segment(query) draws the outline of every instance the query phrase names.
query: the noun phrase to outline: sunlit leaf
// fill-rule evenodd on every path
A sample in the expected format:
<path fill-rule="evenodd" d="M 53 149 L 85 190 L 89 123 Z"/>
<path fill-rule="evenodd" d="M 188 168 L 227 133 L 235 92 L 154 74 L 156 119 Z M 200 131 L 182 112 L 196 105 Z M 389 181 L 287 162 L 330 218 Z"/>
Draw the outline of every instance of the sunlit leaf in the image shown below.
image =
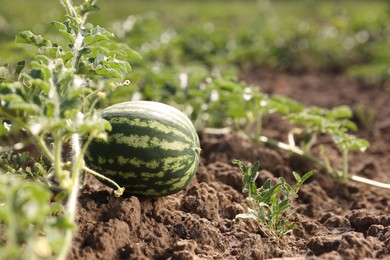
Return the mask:
<path fill-rule="evenodd" d="M 67 30 L 69 30 L 68 26 L 64 23 L 59 23 L 61 22 L 54 21 L 52 23 L 56 29 L 60 32 L 69 43 L 73 45 L 75 40 L 74 36 Z"/>
<path fill-rule="evenodd" d="M 334 119 L 347 118 L 351 118 L 352 116 L 352 110 L 347 106 L 340 106 L 332 109 L 327 113 L 327 117 L 333 118 Z"/>
<path fill-rule="evenodd" d="M 24 43 L 31 44 L 39 48 L 39 47 L 46 46 L 52 46 L 52 43 L 48 40 L 39 35 L 36 35 L 34 34 L 30 31 L 26 31 L 19 33 L 16 37 L 16 42 L 19 43 Z"/>
<path fill-rule="evenodd" d="M 97 6 L 99 5 L 94 4 L 93 1 L 84 1 L 83 3 L 75 8 L 78 14 L 82 16 L 89 12 L 96 12 L 100 10 L 101 9 Z"/>
<path fill-rule="evenodd" d="M 90 30 L 88 36 L 87 34 L 84 40 L 84 44 L 86 47 L 94 44 L 101 41 L 108 40 L 114 37 L 114 35 L 98 25 Z"/>

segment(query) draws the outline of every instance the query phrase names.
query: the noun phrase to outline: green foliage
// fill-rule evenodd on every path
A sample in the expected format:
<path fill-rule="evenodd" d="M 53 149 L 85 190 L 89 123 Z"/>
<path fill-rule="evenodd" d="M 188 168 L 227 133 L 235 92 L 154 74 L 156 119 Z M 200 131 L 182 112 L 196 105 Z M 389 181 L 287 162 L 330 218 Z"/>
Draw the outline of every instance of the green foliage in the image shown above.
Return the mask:
<path fill-rule="evenodd" d="M 66 11 L 66 19 L 62 22 L 53 22 L 52 24 L 62 37 L 64 41 L 55 42 L 42 35 L 37 35 L 29 31 L 19 32 L 15 42 L 33 45 L 37 53 L 29 63 L 19 62 L 12 73 L 6 65 L 0 68 L 0 117 L 1 123 L 0 134 L 6 139 L 16 140 L 18 144 L 2 147 L 1 161 L 4 165 L 1 175 L 8 174 L 32 178 L 61 193 L 54 197 L 66 205 L 63 212 L 51 211 L 49 202 L 53 194 L 42 190 L 38 183 L 22 184 L 30 194 L 19 192 L 11 193 L 15 200 L 21 199 L 23 203 L 40 206 L 33 209 L 23 209 L 13 208 L 12 201 L 4 197 L 3 207 L 9 210 L 3 215 L 7 217 L 20 213 L 19 223 L 4 219 L 4 234 L 1 238 L 10 250 L 18 250 L 20 255 L 28 254 L 32 249 L 21 247 L 33 240 L 60 243 L 55 245 L 49 253 L 64 259 L 70 246 L 73 230 L 68 227 L 74 225 L 75 208 L 82 170 L 88 169 L 84 166 L 83 156 L 92 138 L 104 138 L 105 132 L 111 129 L 111 125 L 98 114 L 96 108 L 97 103 L 105 98 L 110 86 L 115 85 L 116 81 L 108 81 L 109 78 L 121 79 L 132 69 L 127 59 L 140 58 L 138 54 L 126 45 L 113 41 L 114 34 L 101 27 L 86 23 L 87 14 L 98 9 L 94 0 L 84 1 L 80 6 L 74 7 L 70 1 L 63 0 L 62 3 Z M 61 239 L 51 240 L 50 233 L 39 233 L 38 231 L 44 232 L 45 221 L 68 223 L 67 225 L 57 225 L 58 231 L 62 230 Z M 29 234 L 21 232 L 29 220 L 37 230 Z M 22 210 L 34 210 L 34 219 L 21 219 L 26 214 Z M 31 138 L 38 149 L 29 146 Z M 20 233 L 16 239 L 12 233 L 16 231 Z M 117 196 L 124 190 L 118 187 Z M 23 152 L 18 147 L 29 147 Z M 42 212 L 35 213 L 41 206 Z M 38 157 L 32 153 L 38 150 Z M 52 214 L 59 213 L 57 217 Z M 34 164 L 28 163 L 35 160 Z"/>
<path fill-rule="evenodd" d="M 298 133 L 301 138 L 301 142 L 300 146 L 303 154 L 309 154 L 312 147 L 316 142 L 317 136 L 320 134 L 324 134 L 330 136 L 338 148 L 342 156 L 342 170 L 335 170 L 330 164 L 324 152 L 322 152 L 323 161 L 328 172 L 338 179 L 344 182 L 348 181 L 348 151 L 356 150 L 364 152 L 369 146 L 369 142 L 365 139 L 359 138 L 347 131 L 352 130 L 357 130 L 357 126 L 353 122 L 349 120 L 352 116 L 352 110 L 346 106 L 340 106 L 330 109 L 325 109 L 316 107 L 304 108 L 295 113 L 287 114 L 286 117 L 294 124 L 298 126 L 290 132 L 290 145 L 295 147 L 295 141 L 294 134 Z"/>
<path fill-rule="evenodd" d="M 292 172 L 297 184 L 291 186 L 282 178 L 278 178 L 277 183 L 272 183 L 272 179 L 267 179 L 259 189 L 255 183 L 259 173 L 258 170 L 260 166 L 259 162 L 256 162 L 253 166 L 251 163 L 245 164 L 238 160 L 234 160 L 233 163 L 238 165 L 243 174 L 242 186 L 243 185 L 242 191 L 248 194 L 246 205 L 248 212 L 246 213 L 237 215 L 236 218 L 251 218 L 257 221 L 265 235 L 278 240 L 296 228 L 295 224 L 291 222 L 294 212 L 292 203 L 297 197 L 297 193 L 304 182 L 314 174 L 314 171 L 308 172 L 301 177 L 298 173 Z"/>
<path fill-rule="evenodd" d="M 74 224 L 67 219 L 61 216 L 56 216 L 63 211 L 61 204 L 51 202 L 52 194 L 41 185 L 34 182 L 24 180 L 16 176 L 2 173 L 0 175 L 0 221 L 2 226 L 0 229 L 0 259 L 45 259 L 50 258 L 58 253 L 64 243 L 63 229 L 74 229 Z"/>

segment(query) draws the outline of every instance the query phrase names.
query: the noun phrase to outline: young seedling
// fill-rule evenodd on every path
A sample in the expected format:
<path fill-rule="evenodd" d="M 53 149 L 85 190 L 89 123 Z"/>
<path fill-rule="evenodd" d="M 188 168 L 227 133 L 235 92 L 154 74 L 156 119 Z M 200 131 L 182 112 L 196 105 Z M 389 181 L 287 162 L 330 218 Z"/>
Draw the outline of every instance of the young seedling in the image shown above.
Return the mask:
<path fill-rule="evenodd" d="M 357 128 L 353 122 L 348 119 L 352 117 L 352 112 L 350 108 L 346 106 L 340 106 L 329 110 L 316 107 L 305 108 L 301 112 L 288 114 L 287 117 L 290 121 L 299 127 L 297 131 L 302 137 L 300 148 L 302 151 L 303 155 L 310 155 L 310 151 L 318 135 L 323 134 L 329 135 L 338 147 L 342 155 L 342 170 L 337 170 L 331 166 L 324 152 L 322 152 L 323 161 L 319 164 L 325 165 L 325 169 L 340 181 L 345 182 L 349 179 L 348 162 L 348 151 L 355 150 L 365 151 L 370 144 L 365 140 L 348 133 L 349 130 L 356 130 Z M 289 141 L 290 146 L 295 146 L 294 136 L 290 132 Z"/>
<path fill-rule="evenodd" d="M 290 186 L 283 178 L 279 177 L 276 183 L 272 183 L 271 179 L 266 180 L 264 184 L 259 189 L 255 183 L 259 173 L 258 170 L 260 166 L 259 162 L 256 162 L 253 166 L 251 163 L 245 164 L 238 160 L 234 160 L 233 163 L 238 165 L 243 174 L 242 189 L 243 193 L 248 193 L 246 205 L 248 212 L 243 214 L 238 214 L 236 218 L 250 218 L 255 219 L 266 236 L 278 240 L 296 228 L 295 224 L 290 221 L 294 213 L 292 203 L 297 197 L 298 191 L 304 182 L 314 174 L 314 171 L 308 172 L 301 177 L 298 173 L 292 172 L 297 184 Z"/>

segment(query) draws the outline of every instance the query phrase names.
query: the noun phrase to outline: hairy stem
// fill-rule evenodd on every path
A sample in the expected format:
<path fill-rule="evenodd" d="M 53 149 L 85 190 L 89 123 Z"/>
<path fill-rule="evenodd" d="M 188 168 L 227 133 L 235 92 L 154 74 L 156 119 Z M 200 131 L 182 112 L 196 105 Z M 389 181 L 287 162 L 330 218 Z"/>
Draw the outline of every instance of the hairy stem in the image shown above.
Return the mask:
<path fill-rule="evenodd" d="M 308 154 L 305 154 L 303 150 L 298 147 L 288 144 L 274 140 L 264 136 L 259 136 L 258 140 L 263 143 L 271 146 L 277 148 L 291 152 L 306 159 L 315 163 L 325 170 L 333 176 L 340 177 L 339 171 L 330 167 L 323 161 L 315 157 Z M 385 183 L 376 181 L 355 175 L 351 175 L 347 173 L 344 180 L 349 180 L 369 185 L 376 187 L 390 190 L 390 184 Z M 230 128 L 214 129 L 216 128 L 206 128 L 204 132 L 208 134 L 226 134 L 232 131 Z M 248 138 L 248 134 L 243 134 L 244 138 Z"/>
<path fill-rule="evenodd" d="M 124 188 L 119 186 L 116 182 L 97 172 L 91 169 L 86 166 L 83 167 L 84 170 L 89 172 L 95 176 L 101 179 L 110 183 L 116 187 L 118 189 L 114 192 L 115 196 L 117 196 L 118 197 L 122 195 L 125 189 Z"/>
<path fill-rule="evenodd" d="M 347 149 L 343 149 L 342 152 L 342 181 L 345 182 L 348 180 L 348 173 L 349 169 L 348 164 L 348 151 Z"/>
<path fill-rule="evenodd" d="M 53 166 L 57 177 L 59 182 L 62 189 L 68 190 L 69 186 L 70 183 L 68 182 L 69 178 L 63 170 L 62 163 L 62 143 L 59 137 L 55 137 L 54 146 L 54 159 Z"/>
<path fill-rule="evenodd" d="M 329 172 L 331 175 L 340 177 L 336 170 L 327 166 L 326 163 L 315 157 L 304 153 L 302 150 L 297 147 L 293 147 L 287 144 L 262 136 L 258 139 L 262 142 L 267 144 L 293 153 L 300 156 L 317 164 L 322 168 Z M 345 176 L 341 176 L 345 181 L 350 180 L 361 183 L 366 184 L 380 188 L 390 189 L 390 184 L 375 181 L 362 177 L 348 174 L 348 169 L 348 164 L 343 164 L 343 171 L 347 171 L 342 173 Z M 347 158 L 347 153 L 342 155 Z"/>

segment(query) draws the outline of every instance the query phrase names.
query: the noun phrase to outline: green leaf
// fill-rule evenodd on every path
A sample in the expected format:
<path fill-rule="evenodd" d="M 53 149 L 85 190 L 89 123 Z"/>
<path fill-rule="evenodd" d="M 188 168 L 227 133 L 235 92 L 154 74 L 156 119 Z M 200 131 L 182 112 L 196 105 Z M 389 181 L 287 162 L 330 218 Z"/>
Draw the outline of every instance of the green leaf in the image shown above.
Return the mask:
<path fill-rule="evenodd" d="M 64 52 L 61 47 L 53 46 L 44 46 L 39 49 L 38 53 L 45 56 L 49 57 L 53 59 L 61 58 L 65 62 L 69 60 L 74 56 L 73 52 L 70 51 Z"/>
<path fill-rule="evenodd" d="M 93 92 L 93 90 L 89 88 L 82 87 L 80 88 L 74 88 L 70 91 L 69 96 L 70 100 L 71 99 L 78 97 L 83 97 Z"/>
<path fill-rule="evenodd" d="M 76 7 L 75 9 L 77 13 L 81 16 L 83 16 L 88 13 L 91 12 L 96 12 L 100 10 L 101 9 L 97 6 L 99 5 L 94 4 L 93 1 L 87 0 L 88 1 L 84 1 L 81 5 Z"/>
<path fill-rule="evenodd" d="M 240 89 L 240 88 L 237 83 L 231 81 L 219 79 L 217 80 L 215 80 L 215 84 L 222 90 L 228 91 L 232 92 Z"/>
<path fill-rule="evenodd" d="M 294 177 L 296 182 L 299 183 L 303 182 L 302 181 L 302 178 L 301 177 L 297 172 L 293 171 L 293 173 L 292 173 Z"/>
<path fill-rule="evenodd" d="M 40 79 L 38 78 L 34 78 L 29 75 L 25 74 L 22 74 L 22 78 L 24 83 L 26 87 L 30 88 L 35 87 L 33 88 L 38 88 L 44 92 L 44 93 L 48 94 L 50 90 L 50 83 L 45 80 Z"/>
<path fill-rule="evenodd" d="M 298 191 L 304 182 L 312 176 L 315 172 L 314 170 L 313 170 L 306 173 L 302 176 L 295 172 L 293 172 L 294 177 L 296 181 L 296 183 L 293 187 L 294 192 L 297 193 L 298 193 Z"/>
<path fill-rule="evenodd" d="M 326 116 L 333 119 L 350 118 L 352 117 L 352 110 L 347 106 L 339 106 L 334 108 L 333 108 L 328 112 Z"/>
<path fill-rule="evenodd" d="M 271 179 L 267 179 L 264 183 L 262 187 L 262 189 L 266 190 L 270 189 L 271 185 Z"/>
<path fill-rule="evenodd" d="M 286 115 L 290 113 L 296 113 L 300 112 L 304 109 L 303 105 L 287 97 L 278 95 L 273 95 L 268 101 L 271 112 L 278 112 L 283 114 Z"/>
<path fill-rule="evenodd" d="M 39 48 L 43 46 L 52 46 L 52 43 L 48 40 L 39 35 L 36 35 L 34 34 L 30 31 L 25 31 L 18 34 L 17 34 L 16 38 L 16 42 L 19 43 L 25 43 L 33 45 Z"/>
<path fill-rule="evenodd" d="M 335 142 L 339 147 L 340 149 L 345 151 L 348 150 L 358 150 L 364 152 L 370 145 L 368 141 L 364 139 L 358 138 L 356 136 L 346 133 L 341 132 L 339 133 L 333 134 L 332 137 Z"/>
<path fill-rule="evenodd" d="M 312 176 L 315 172 L 316 171 L 312 170 L 306 173 L 301 177 L 301 181 L 302 183 L 304 182 Z"/>
<path fill-rule="evenodd" d="M 101 41 L 108 40 L 111 38 L 115 37 L 114 36 L 111 32 L 109 32 L 105 29 L 99 26 L 96 26 L 89 31 L 89 34 L 86 35 L 84 41 L 84 46 L 88 47 L 89 46 Z"/>
<path fill-rule="evenodd" d="M 106 65 L 118 71 L 123 73 L 124 74 L 129 73 L 132 69 L 130 65 L 127 61 L 125 61 L 114 59 L 111 59 L 107 60 L 101 62 L 103 63 L 101 64 Z"/>
<path fill-rule="evenodd" d="M 279 203 L 278 206 L 278 212 L 281 213 L 287 210 L 291 207 L 290 201 L 289 199 L 285 199 Z"/>
<path fill-rule="evenodd" d="M 3 125 L 5 124 L 0 124 L 0 136 L 3 136 L 7 134 L 8 132 L 5 126 Z"/>
<path fill-rule="evenodd" d="M 5 94 L 7 95 L 2 95 L 2 100 L 8 104 L 4 107 L 7 110 L 15 111 L 19 111 L 29 113 L 33 113 L 31 114 L 37 113 L 41 110 L 40 109 L 37 105 L 28 103 L 22 99 L 23 98 L 16 94 Z"/>
<path fill-rule="evenodd" d="M 62 23 L 55 21 L 51 23 L 64 37 L 71 45 L 73 45 L 75 41 L 74 35 L 69 32 L 69 29 L 67 25 L 69 22 L 70 21 L 63 22 L 65 23 Z"/>

